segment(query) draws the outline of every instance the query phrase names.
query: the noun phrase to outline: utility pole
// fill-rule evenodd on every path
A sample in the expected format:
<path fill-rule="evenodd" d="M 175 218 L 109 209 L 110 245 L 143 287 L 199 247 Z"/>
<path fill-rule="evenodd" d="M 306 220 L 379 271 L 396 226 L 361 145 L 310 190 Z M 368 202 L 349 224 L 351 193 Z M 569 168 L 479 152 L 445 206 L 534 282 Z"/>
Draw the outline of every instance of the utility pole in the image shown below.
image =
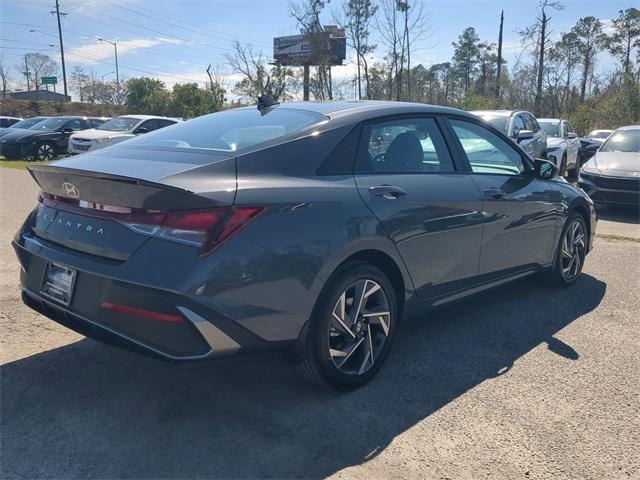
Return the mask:
<path fill-rule="evenodd" d="M 111 44 L 114 48 L 115 58 L 116 80 L 116 88 L 118 100 L 119 103 L 120 86 L 119 79 L 119 69 L 118 65 L 117 46 L 117 42 L 113 41 L 110 41 L 103 38 L 96 38 L 100 41 Z"/>
<path fill-rule="evenodd" d="M 58 31 L 59 35 L 59 39 L 61 58 L 63 78 L 64 92 L 65 97 L 68 95 L 67 84 L 65 63 L 63 42 L 61 26 L 60 16 L 66 16 L 68 13 L 61 13 L 59 9 L 59 0 L 56 0 L 55 11 L 49 12 L 53 14 L 55 13 L 57 17 Z"/>
<path fill-rule="evenodd" d="M 504 15 L 504 11 L 502 10 L 501 14 L 499 34 L 498 45 L 498 53 L 496 87 L 496 98 L 499 104 L 500 98 L 500 83 L 501 79 L 502 59 L 503 30 Z"/>
<path fill-rule="evenodd" d="M 27 55 L 26 54 L 24 58 L 25 60 L 25 73 L 27 84 L 27 90 L 30 91 L 29 71 L 28 66 L 27 59 Z"/>

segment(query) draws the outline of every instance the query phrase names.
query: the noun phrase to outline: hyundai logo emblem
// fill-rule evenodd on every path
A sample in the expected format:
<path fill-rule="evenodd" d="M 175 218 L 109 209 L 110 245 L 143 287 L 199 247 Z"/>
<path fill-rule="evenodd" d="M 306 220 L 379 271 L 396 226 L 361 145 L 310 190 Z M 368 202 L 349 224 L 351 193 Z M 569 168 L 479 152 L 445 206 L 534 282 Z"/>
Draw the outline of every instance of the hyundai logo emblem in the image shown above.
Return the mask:
<path fill-rule="evenodd" d="M 78 188 L 74 185 L 68 182 L 63 182 L 62 187 L 65 193 L 68 197 L 75 198 L 79 198 L 79 192 Z"/>

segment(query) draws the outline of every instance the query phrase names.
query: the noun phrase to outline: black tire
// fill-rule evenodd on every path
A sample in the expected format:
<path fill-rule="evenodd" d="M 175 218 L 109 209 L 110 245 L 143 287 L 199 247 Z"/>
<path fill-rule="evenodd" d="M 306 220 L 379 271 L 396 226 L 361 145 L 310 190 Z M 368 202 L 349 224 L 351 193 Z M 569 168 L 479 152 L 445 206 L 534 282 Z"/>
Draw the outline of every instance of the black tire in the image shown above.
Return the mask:
<path fill-rule="evenodd" d="M 552 284 L 560 286 L 569 286 L 576 282 L 582 272 L 586 255 L 586 248 L 588 240 L 586 224 L 583 216 L 574 211 L 568 218 L 563 229 L 557 245 L 553 266 L 546 276 L 547 281 Z M 582 237 L 582 245 L 576 244 L 566 252 L 563 248 L 565 245 L 565 239 L 568 239 L 567 235 L 577 222 Z M 578 269 L 570 270 L 569 275 L 566 269 L 571 263 L 571 257 L 567 257 L 567 254 L 574 254 L 574 249 L 575 247 L 576 258 L 579 260 L 573 259 L 574 262 L 579 261 Z"/>
<path fill-rule="evenodd" d="M 357 261 L 345 264 L 334 273 L 320 295 L 301 342 L 300 361 L 299 368 L 305 377 L 312 382 L 323 387 L 341 390 L 348 390 L 360 387 L 372 379 L 384 363 L 394 336 L 398 320 L 398 308 L 396 294 L 390 281 L 380 269 L 366 262 Z M 360 313 L 360 306 L 354 313 L 356 293 L 349 299 L 350 288 L 355 292 L 362 292 L 361 298 L 366 302 Z M 388 311 L 388 316 L 374 318 L 371 313 L 365 313 L 366 318 L 362 318 L 362 313 L 367 311 L 368 302 L 372 302 L 372 311 Z M 338 325 L 339 319 L 333 315 L 340 310 L 340 305 L 346 305 L 342 309 L 343 325 L 349 327 L 350 333 Z M 351 367 L 360 370 L 367 367 L 366 371 L 348 372 Z M 343 339 L 351 345 L 342 346 Z M 356 288 L 364 282 L 363 290 Z M 356 321 L 350 323 L 352 316 L 356 316 Z M 383 304 L 381 309 L 376 303 Z M 372 290 L 376 292 L 366 296 Z M 381 300 L 386 298 L 386 304 Z"/>
<path fill-rule="evenodd" d="M 34 159 L 37 161 L 51 161 L 55 159 L 56 155 L 56 150 L 55 145 L 49 142 L 42 142 L 37 144 L 34 148 Z"/>

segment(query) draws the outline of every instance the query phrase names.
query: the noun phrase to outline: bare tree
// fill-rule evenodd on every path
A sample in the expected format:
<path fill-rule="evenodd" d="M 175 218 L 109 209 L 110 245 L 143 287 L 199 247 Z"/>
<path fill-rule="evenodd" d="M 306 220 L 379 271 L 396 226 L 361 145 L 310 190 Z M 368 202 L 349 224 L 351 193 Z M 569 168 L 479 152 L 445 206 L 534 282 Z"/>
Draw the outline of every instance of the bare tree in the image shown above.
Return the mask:
<path fill-rule="evenodd" d="M 262 52 L 255 51 L 251 45 L 235 41 L 233 45 L 233 53 L 227 54 L 226 57 L 234 73 L 242 75 L 243 79 L 236 83 L 233 89 L 234 93 L 248 99 L 254 100 L 261 95 L 269 95 L 276 99 L 286 98 L 287 90 L 293 84 L 293 75 L 291 69 L 280 66 L 275 66 L 270 69 Z"/>
<path fill-rule="evenodd" d="M 330 0 L 300 0 L 295 2 L 291 1 L 289 5 L 289 15 L 296 20 L 302 34 L 306 36 L 310 45 L 312 58 L 317 62 L 315 79 L 311 79 L 310 87 L 317 99 L 321 100 L 333 98 L 332 90 L 330 46 L 328 43 L 328 37 L 323 33 L 324 31 L 320 18 L 322 12 Z"/>
<path fill-rule="evenodd" d="M 7 87 L 9 78 L 8 69 L 1 60 L 0 62 L 0 80 L 2 84 L 2 98 L 6 98 Z"/>
<path fill-rule="evenodd" d="M 72 87 L 78 92 L 79 96 L 80 102 L 84 102 L 87 96 L 86 93 L 87 86 L 89 85 L 91 80 L 89 76 L 81 66 L 75 65 L 72 70 L 70 78 Z"/>
<path fill-rule="evenodd" d="M 370 25 L 372 20 L 376 14 L 378 6 L 373 4 L 371 0 L 345 0 L 342 9 L 341 15 L 334 15 L 334 20 L 341 28 L 345 30 L 346 36 L 350 46 L 356 52 L 357 74 L 356 82 L 358 99 L 362 99 L 362 80 L 361 67 L 364 71 L 365 89 L 365 94 L 368 99 L 371 99 L 369 88 L 369 71 L 367 55 L 375 51 L 377 45 L 369 43 L 370 29 Z"/>
<path fill-rule="evenodd" d="M 36 91 L 40 89 L 42 76 L 50 76 L 56 74 L 58 71 L 58 67 L 55 61 L 54 61 L 47 55 L 39 53 L 29 53 L 25 55 L 26 62 L 26 66 L 28 69 L 28 78 Z"/>

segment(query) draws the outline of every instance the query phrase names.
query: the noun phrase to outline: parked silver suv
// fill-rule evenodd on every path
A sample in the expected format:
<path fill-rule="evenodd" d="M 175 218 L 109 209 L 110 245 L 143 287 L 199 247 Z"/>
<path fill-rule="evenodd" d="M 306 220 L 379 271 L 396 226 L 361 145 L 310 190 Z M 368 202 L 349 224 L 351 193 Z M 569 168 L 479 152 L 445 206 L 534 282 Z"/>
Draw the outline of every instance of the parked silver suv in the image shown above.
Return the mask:
<path fill-rule="evenodd" d="M 558 167 L 560 176 L 564 176 L 568 175 L 572 178 L 577 177 L 578 171 L 578 154 L 581 144 L 570 123 L 566 120 L 562 119 L 544 118 L 538 120 L 543 129 L 547 134 L 547 149 L 548 159 L 554 162 Z"/>
<path fill-rule="evenodd" d="M 547 136 L 544 130 L 540 126 L 532 113 L 520 110 L 485 110 L 483 111 L 475 111 L 469 112 L 480 117 L 504 133 L 527 152 L 533 158 L 547 158 Z"/>

